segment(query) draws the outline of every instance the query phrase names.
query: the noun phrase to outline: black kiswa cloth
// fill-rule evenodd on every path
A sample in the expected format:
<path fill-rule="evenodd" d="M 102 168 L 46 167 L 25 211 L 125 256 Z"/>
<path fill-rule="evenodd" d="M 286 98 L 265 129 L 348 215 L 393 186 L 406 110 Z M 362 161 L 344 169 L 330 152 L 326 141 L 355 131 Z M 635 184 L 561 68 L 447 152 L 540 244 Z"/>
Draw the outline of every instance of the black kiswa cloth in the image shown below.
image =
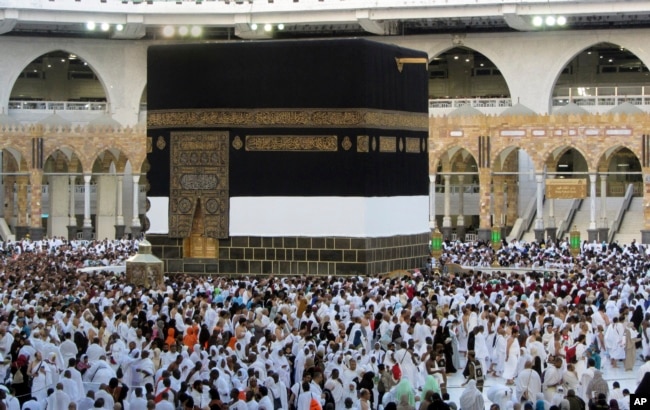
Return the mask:
<path fill-rule="evenodd" d="M 229 197 L 248 196 L 337 196 L 382 197 L 428 195 L 428 74 L 425 53 L 362 39 L 338 39 L 151 46 L 148 53 L 148 133 L 151 143 L 148 196 L 170 196 L 170 149 L 173 133 L 212 131 L 227 131 L 229 140 Z M 400 71 L 397 61 L 400 57 L 424 61 L 403 64 Z M 299 138 L 298 144 L 277 143 L 273 138 L 284 140 Z"/>

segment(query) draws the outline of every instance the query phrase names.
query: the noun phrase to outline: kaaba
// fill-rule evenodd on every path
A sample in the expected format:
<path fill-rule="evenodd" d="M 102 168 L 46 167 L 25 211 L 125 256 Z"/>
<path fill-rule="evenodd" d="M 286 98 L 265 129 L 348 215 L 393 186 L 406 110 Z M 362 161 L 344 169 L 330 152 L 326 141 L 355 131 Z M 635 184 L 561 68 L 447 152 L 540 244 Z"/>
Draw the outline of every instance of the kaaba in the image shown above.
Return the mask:
<path fill-rule="evenodd" d="M 363 39 L 314 40 L 212 43 L 153 46 L 148 49 L 147 111 L 148 155 L 147 159 L 148 209 L 144 226 L 154 254 L 161 257 L 168 273 L 311 275 L 371 275 L 422 266 L 428 254 L 429 220 L 427 53 Z"/>

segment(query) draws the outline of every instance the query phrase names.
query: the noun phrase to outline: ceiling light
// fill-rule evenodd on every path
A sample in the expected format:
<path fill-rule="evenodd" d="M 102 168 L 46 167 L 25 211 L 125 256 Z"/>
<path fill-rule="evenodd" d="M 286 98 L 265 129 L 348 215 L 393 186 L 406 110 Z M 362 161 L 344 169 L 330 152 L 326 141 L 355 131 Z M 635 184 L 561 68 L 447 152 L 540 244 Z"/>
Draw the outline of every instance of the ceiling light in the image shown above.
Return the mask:
<path fill-rule="evenodd" d="M 77 55 L 73 54 L 70 54 L 68 57 L 69 60 L 72 60 L 77 59 Z"/>
<path fill-rule="evenodd" d="M 484 63 L 481 63 L 480 66 L 483 67 L 484 67 Z"/>
<path fill-rule="evenodd" d="M 50 68 L 53 66 L 50 64 L 48 64 L 47 67 Z"/>
<path fill-rule="evenodd" d="M 556 21 L 559 26 L 563 26 L 566 25 L 567 21 L 566 17 L 562 16 L 558 16 Z"/>
<path fill-rule="evenodd" d="M 267 24 L 264 25 L 264 31 L 269 32 L 272 30 L 272 25 L 267 23 Z"/>
<path fill-rule="evenodd" d="M 459 58 L 459 56 L 454 56 L 454 60 L 458 60 Z"/>
<path fill-rule="evenodd" d="M 86 62 L 84 62 L 84 66 L 87 66 L 89 64 Z"/>
<path fill-rule="evenodd" d="M 66 60 L 65 59 L 61 59 L 61 62 L 64 63 L 65 63 Z"/>
<path fill-rule="evenodd" d="M 465 62 L 470 62 L 470 60 L 471 59 L 467 58 L 466 57 Z"/>
<path fill-rule="evenodd" d="M 202 32 L 202 28 L 199 26 L 193 26 L 190 32 L 192 37 L 197 37 L 201 36 Z"/>
<path fill-rule="evenodd" d="M 178 30 L 179 35 L 182 36 L 187 36 L 189 33 L 189 28 L 186 26 L 180 26 Z"/>
<path fill-rule="evenodd" d="M 252 23 L 254 24 L 250 24 L 252 25 L 250 26 L 252 30 L 255 30 L 253 31 L 257 30 L 258 26 L 256 23 Z"/>
<path fill-rule="evenodd" d="M 87 22 L 86 25 L 87 30 L 94 31 L 96 27 L 96 25 L 95 23 L 91 21 L 92 22 Z"/>
<path fill-rule="evenodd" d="M 543 22 L 543 18 L 540 16 L 535 16 L 532 21 L 533 26 L 538 27 L 542 26 Z"/>
<path fill-rule="evenodd" d="M 280 23 L 279 25 L 278 23 L 278 27 L 277 25 L 278 30 L 284 30 L 285 27 L 284 24 Z"/>
<path fill-rule="evenodd" d="M 588 51 L 587 54 L 590 55 L 593 53 L 590 51 Z"/>
<path fill-rule="evenodd" d="M 556 20 L 554 16 L 547 16 L 545 20 L 546 25 L 549 26 L 554 26 L 556 22 Z"/>
<path fill-rule="evenodd" d="M 611 62 L 609 63 L 613 62 L 613 59 L 609 59 L 608 62 Z"/>
<path fill-rule="evenodd" d="M 117 32 L 118 31 L 123 31 L 124 27 L 123 24 L 117 24 L 115 28 Z"/>
<path fill-rule="evenodd" d="M 110 26 L 108 23 L 102 23 L 101 26 L 101 30 L 105 32 L 109 30 Z"/>
<path fill-rule="evenodd" d="M 165 37 L 169 37 L 173 36 L 175 32 L 175 28 L 172 26 L 165 26 L 163 29 L 163 34 Z"/>

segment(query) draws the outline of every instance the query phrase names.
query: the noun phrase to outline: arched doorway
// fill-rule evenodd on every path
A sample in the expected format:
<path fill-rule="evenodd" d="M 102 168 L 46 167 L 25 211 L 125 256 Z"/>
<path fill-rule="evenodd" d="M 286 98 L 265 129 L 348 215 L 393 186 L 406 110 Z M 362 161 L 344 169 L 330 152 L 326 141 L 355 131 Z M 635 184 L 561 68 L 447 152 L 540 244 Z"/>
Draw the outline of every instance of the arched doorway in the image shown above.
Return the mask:
<path fill-rule="evenodd" d="M 493 196 L 492 207 L 492 226 L 500 226 L 502 230 L 502 238 L 514 233 L 515 239 L 521 239 L 526 233 L 528 226 L 519 227 L 516 232 L 511 232 L 518 218 L 525 217 L 525 211 L 531 207 L 531 201 L 535 201 L 535 168 L 531 156 L 522 148 L 515 146 L 511 146 L 503 149 L 496 157 L 492 167 Z"/>
<path fill-rule="evenodd" d="M 82 221 L 76 218 L 83 216 L 83 195 L 77 195 L 77 186 L 83 185 L 82 168 L 80 159 L 72 150 L 63 147 L 58 149 L 46 158 L 43 168 L 43 183 L 44 191 L 41 200 L 42 212 L 44 220 L 43 225 L 46 229 L 47 237 L 60 237 L 75 238 Z"/>
<path fill-rule="evenodd" d="M 431 98 L 472 98 L 481 97 L 485 98 L 502 97 L 509 97 L 510 95 L 505 79 L 496 65 L 489 59 L 482 54 L 472 49 L 465 47 L 455 47 L 432 58 L 428 66 L 429 74 L 429 94 Z"/>
<path fill-rule="evenodd" d="M 625 102 L 635 105 L 642 105 L 646 92 L 645 87 L 650 86 L 650 78 L 647 66 L 634 54 L 622 46 L 604 42 L 596 44 L 582 51 L 564 66 L 556 82 L 552 95 L 552 110 L 554 111 L 571 102 L 586 109 L 592 113 L 603 113 Z"/>
<path fill-rule="evenodd" d="M 124 234 L 125 225 L 124 216 L 124 206 L 129 203 L 125 200 L 124 177 L 128 159 L 119 149 L 107 149 L 99 154 L 94 161 L 90 181 L 86 182 L 88 175 L 84 175 L 85 189 L 90 189 L 90 194 L 94 194 L 95 201 L 90 203 L 90 213 L 85 207 L 83 227 L 85 232 L 88 228 L 89 221 L 94 229 L 94 236 L 98 239 L 110 239 L 121 238 Z"/>
<path fill-rule="evenodd" d="M 436 226 L 441 227 L 444 239 L 474 240 L 479 226 L 479 177 L 477 163 L 473 155 L 463 147 L 454 147 L 447 150 L 440 158 L 436 167 L 435 196 L 435 204 Z"/>
<path fill-rule="evenodd" d="M 9 108 L 19 120 L 33 120 L 30 116 L 38 113 L 38 117 L 42 117 L 42 111 L 55 111 L 59 113 L 68 111 L 76 113 L 77 118 L 80 113 L 101 113 L 107 111 L 107 95 L 103 86 L 97 75 L 86 61 L 76 54 L 60 50 L 56 50 L 45 54 L 36 58 L 23 69 L 13 87 L 10 95 Z"/>

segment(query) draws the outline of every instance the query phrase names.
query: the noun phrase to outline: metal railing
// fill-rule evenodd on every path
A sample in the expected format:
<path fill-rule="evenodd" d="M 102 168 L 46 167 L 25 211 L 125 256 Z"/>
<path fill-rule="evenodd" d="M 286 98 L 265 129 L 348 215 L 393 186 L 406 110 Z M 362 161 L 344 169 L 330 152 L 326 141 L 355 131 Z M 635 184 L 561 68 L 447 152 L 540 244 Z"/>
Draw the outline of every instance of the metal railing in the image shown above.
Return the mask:
<path fill-rule="evenodd" d="M 477 184 L 462 184 L 462 190 L 464 194 L 476 194 L 480 193 L 480 186 Z M 450 194 L 456 194 L 460 193 L 461 189 L 461 185 L 457 185 L 453 184 L 455 185 L 450 185 Z M 435 187 L 435 193 L 445 193 L 445 184 L 437 184 Z"/>
<path fill-rule="evenodd" d="M 514 224 L 510 234 L 507 239 L 509 242 L 513 240 L 520 240 L 524 233 L 528 231 L 533 221 L 536 214 L 536 196 L 532 195 L 530 198 L 528 203 L 524 209 L 524 211 L 520 217 L 516 220 Z"/>
<path fill-rule="evenodd" d="M 55 111 L 53 110 L 62 111 L 106 111 L 108 102 L 90 102 L 68 101 L 40 101 L 10 100 L 8 106 L 8 110 L 36 110 Z"/>
<path fill-rule="evenodd" d="M 577 211 L 581 206 L 583 199 L 573 199 L 572 204 L 566 216 L 566 218 L 561 221 L 558 227 L 556 234 L 556 238 L 562 238 L 565 233 L 570 231 L 570 227 L 573 220 Z"/>
<path fill-rule="evenodd" d="M 618 212 L 616 217 L 612 223 L 608 232 L 608 242 L 612 242 L 615 235 L 619 230 L 625 214 L 629 208 L 632 199 L 634 195 L 634 184 L 629 184 L 625 194 L 623 202 Z"/>
<path fill-rule="evenodd" d="M 636 85 L 638 86 L 608 86 L 592 87 L 588 86 L 566 87 L 560 87 L 556 89 L 552 102 L 552 106 L 562 106 L 572 102 L 580 106 L 615 106 L 625 102 L 635 105 L 645 105 L 650 104 L 650 86 Z"/>
<path fill-rule="evenodd" d="M 482 108 L 491 107 L 496 108 L 501 107 L 506 108 L 512 106 L 512 102 L 511 98 L 508 97 L 504 98 L 467 98 L 451 99 L 447 98 L 443 99 L 429 99 L 429 109 L 444 108 L 459 108 L 468 105 L 474 108 Z"/>

